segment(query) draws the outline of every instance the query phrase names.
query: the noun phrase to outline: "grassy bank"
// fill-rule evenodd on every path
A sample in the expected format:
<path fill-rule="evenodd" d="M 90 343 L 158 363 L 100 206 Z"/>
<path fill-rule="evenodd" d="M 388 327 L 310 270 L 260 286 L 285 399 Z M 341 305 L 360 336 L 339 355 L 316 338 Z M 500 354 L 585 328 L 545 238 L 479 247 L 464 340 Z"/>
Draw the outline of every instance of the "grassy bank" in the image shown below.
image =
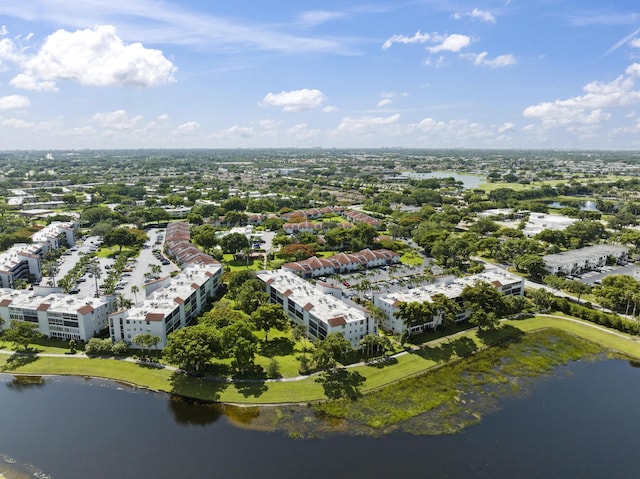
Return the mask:
<path fill-rule="evenodd" d="M 629 336 L 594 327 L 588 323 L 557 317 L 538 316 L 530 319 L 506 322 L 504 327 L 496 332 L 480 334 L 475 330 L 464 331 L 449 338 L 443 338 L 430 342 L 426 348 L 383 362 L 348 369 L 349 374 L 336 383 L 323 382 L 318 375 L 295 381 L 281 382 L 223 382 L 199 379 L 173 372 L 167 369 L 158 369 L 114 359 L 89 359 L 73 357 L 45 357 L 0 355 L 0 370 L 15 373 L 41 375 L 56 374 L 101 377 L 129 383 L 154 390 L 167 392 L 199 399 L 244 404 L 256 404 L 305 402 L 321 400 L 343 393 L 348 395 L 353 391 L 365 393 L 418 374 L 483 348 L 505 337 L 544 328 L 556 328 L 633 357 L 640 358 L 640 343 Z"/>

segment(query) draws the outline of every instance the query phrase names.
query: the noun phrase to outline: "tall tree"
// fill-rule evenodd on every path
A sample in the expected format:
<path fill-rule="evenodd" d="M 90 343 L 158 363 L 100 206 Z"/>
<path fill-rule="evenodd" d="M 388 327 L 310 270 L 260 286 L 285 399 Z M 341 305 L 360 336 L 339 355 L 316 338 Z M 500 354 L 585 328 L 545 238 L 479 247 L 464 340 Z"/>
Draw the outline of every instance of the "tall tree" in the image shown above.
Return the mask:
<path fill-rule="evenodd" d="M 243 284 L 236 296 L 236 302 L 240 307 L 240 309 L 247 314 L 251 314 L 258 309 L 258 307 L 268 302 L 268 296 L 264 289 L 265 287 L 263 282 L 258 279 L 250 279 Z"/>
<path fill-rule="evenodd" d="M 287 327 L 289 323 L 287 318 L 284 313 L 283 309 L 278 304 L 270 303 L 262 304 L 250 315 L 257 328 L 263 330 L 265 334 L 265 342 L 268 342 L 268 334 L 271 328 L 281 330 Z"/>
<path fill-rule="evenodd" d="M 411 334 L 412 329 L 418 326 L 422 326 L 427 323 L 432 322 L 435 312 L 430 302 L 404 302 L 399 304 L 396 316 L 403 321 L 406 329 Z"/>
<path fill-rule="evenodd" d="M 318 343 L 314 352 L 313 359 L 319 369 L 328 369 L 332 368 L 335 373 L 336 370 L 337 362 L 343 359 L 347 354 L 353 350 L 350 342 L 344 337 L 342 333 L 330 333 L 326 338 Z"/>
<path fill-rule="evenodd" d="M 233 366 L 242 374 L 248 369 L 253 366 L 256 352 L 256 344 L 242 337 L 237 340 L 233 349 Z"/>
<path fill-rule="evenodd" d="M 461 294 L 465 309 L 474 311 L 480 309 L 489 312 L 494 312 L 499 318 L 503 315 L 505 310 L 503 300 L 503 294 L 492 285 L 485 281 L 477 281 L 472 285 L 466 285 Z"/>
<path fill-rule="evenodd" d="M 209 363 L 216 354 L 217 350 L 217 341 L 212 329 L 202 325 L 196 325 L 179 329 L 171 333 L 168 338 L 167 346 L 163 351 L 163 356 L 169 363 L 173 364 L 190 373 L 199 374 Z"/>
<path fill-rule="evenodd" d="M 119 251 L 121 251 L 123 246 L 132 246 L 136 244 L 138 240 L 137 236 L 131 232 L 128 228 L 115 228 L 104 235 L 104 246 L 113 246 L 117 245 L 119 247 Z"/>
<path fill-rule="evenodd" d="M 240 233 L 229 233 L 220 239 L 220 245 L 224 253 L 229 253 L 236 254 L 244 248 L 251 246 L 246 236 Z"/>
<path fill-rule="evenodd" d="M 431 297 L 431 304 L 436 314 L 440 315 L 443 326 L 447 327 L 453 324 L 457 316 L 461 311 L 460 306 L 452 299 L 441 293 L 437 293 Z"/>
<path fill-rule="evenodd" d="M 22 346 L 25 351 L 28 350 L 30 344 L 43 336 L 38 330 L 38 324 L 19 320 L 11 320 L 8 327 L 4 332 L 4 336 L 6 340 L 13 342 L 20 346 Z"/>

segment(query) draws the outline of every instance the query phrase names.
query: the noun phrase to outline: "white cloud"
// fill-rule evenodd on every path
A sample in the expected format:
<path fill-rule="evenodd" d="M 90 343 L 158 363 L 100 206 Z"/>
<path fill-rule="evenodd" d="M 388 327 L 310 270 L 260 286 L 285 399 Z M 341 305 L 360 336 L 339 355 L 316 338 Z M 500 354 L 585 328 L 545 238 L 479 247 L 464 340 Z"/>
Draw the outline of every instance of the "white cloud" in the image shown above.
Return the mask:
<path fill-rule="evenodd" d="M 398 113 L 387 117 L 374 117 L 370 116 L 354 117 L 344 117 L 338 127 L 338 131 L 343 132 L 357 132 L 373 130 L 381 126 L 386 126 L 395 123 L 399 120 L 400 116 Z"/>
<path fill-rule="evenodd" d="M 391 47 L 394 43 L 409 44 L 416 43 L 424 43 L 428 41 L 432 38 L 430 34 L 426 33 L 422 33 L 418 30 L 412 37 L 408 37 L 404 35 L 399 34 L 395 34 L 390 37 L 386 40 L 382 46 L 383 49 L 387 49 Z"/>
<path fill-rule="evenodd" d="M 195 121 L 191 121 L 182 124 L 177 127 L 177 130 L 182 133 L 186 133 L 191 132 L 198 130 L 201 126 L 199 122 Z"/>
<path fill-rule="evenodd" d="M 630 43 L 631 46 L 636 48 L 640 48 L 640 38 L 634 38 Z"/>
<path fill-rule="evenodd" d="M 522 114 L 528 118 L 534 118 L 540 120 L 545 128 L 561 126 L 584 125 L 596 125 L 609 119 L 612 115 L 604 109 L 628 107 L 640 103 L 640 91 L 634 89 L 634 77 L 640 76 L 640 64 L 633 64 L 626 69 L 625 74 L 608 83 L 604 83 L 597 81 L 591 82 L 583 87 L 585 94 L 567 99 L 541 103 L 527 107 Z"/>
<path fill-rule="evenodd" d="M 318 130 L 309 128 L 307 123 L 300 123 L 286 130 L 286 135 L 296 141 L 305 141 L 312 140 L 318 138 L 321 132 Z"/>
<path fill-rule="evenodd" d="M 631 41 L 633 41 L 634 37 L 640 33 L 640 28 L 638 29 L 637 29 L 633 32 L 629 34 L 617 42 L 607 50 L 604 55 L 605 56 L 609 55 L 622 46 L 630 42 Z"/>
<path fill-rule="evenodd" d="M 258 125 L 264 130 L 272 130 L 276 128 L 278 124 L 279 123 L 274 120 L 270 119 L 259 120 Z"/>
<path fill-rule="evenodd" d="M 268 93 L 264 98 L 262 103 L 268 105 L 282 107 L 284 112 L 292 112 L 307 111 L 315 109 L 321 106 L 326 100 L 326 96 L 320 90 L 314 89 L 299 89 L 301 90 L 284 91 L 277 93 Z"/>
<path fill-rule="evenodd" d="M 487 52 L 483 52 L 478 54 L 473 53 L 460 55 L 464 58 L 470 59 L 476 65 L 488 66 L 493 68 L 497 68 L 516 64 L 517 62 L 515 55 L 509 54 L 500 55 L 493 59 L 487 58 L 488 54 Z"/>
<path fill-rule="evenodd" d="M 91 119 L 94 122 L 108 129 L 115 130 L 125 130 L 133 128 L 139 124 L 142 121 L 143 117 L 139 115 L 130 118 L 126 110 L 121 109 L 112 112 L 100 113 L 95 114 Z"/>
<path fill-rule="evenodd" d="M 626 68 L 625 73 L 626 73 L 631 76 L 640 76 L 640 65 L 639 63 L 635 63 Z"/>
<path fill-rule="evenodd" d="M 6 36 L 8 33 L 8 31 L 5 25 L 0 25 L 0 35 L 2 36 Z"/>
<path fill-rule="evenodd" d="M 331 105 L 329 105 L 323 108 L 322 107 L 322 111 L 326 113 L 330 113 L 338 111 L 338 107 Z"/>
<path fill-rule="evenodd" d="M 7 38 L 2 38 L 0 41 L 0 71 L 6 70 L 5 64 L 10 63 L 17 63 L 21 60 L 22 56 L 14 45 L 13 41 Z"/>
<path fill-rule="evenodd" d="M 86 85 L 105 86 L 134 86 L 147 87 L 174 81 L 175 66 L 165 58 L 160 50 L 149 49 L 138 43 L 126 45 L 117 35 L 113 25 L 97 26 L 92 30 L 87 29 L 71 32 L 59 30 L 47 37 L 37 54 L 21 62 L 24 72 L 15 77 L 11 83 L 18 88 L 40 90 L 55 90 L 55 82 L 59 80 L 74 80 Z"/>
<path fill-rule="evenodd" d="M 393 100 L 389 98 L 384 98 L 378 102 L 376 106 L 378 107 L 382 107 L 393 103 Z"/>
<path fill-rule="evenodd" d="M 442 51 L 446 51 L 457 52 L 471 44 L 471 38 L 465 35 L 459 34 L 452 34 L 438 40 L 440 44 L 433 47 L 429 47 L 428 50 L 432 53 L 436 53 Z"/>
<path fill-rule="evenodd" d="M 9 109 L 22 108 L 30 105 L 30 101 L 29 98 L 21 95 L 10 95 L 8 96 L 0 97 L 0 110 L 5 110 Z"/>
<path fill-rule="evenodd" d="M 0 125 L 3 126 L 15 128 L 20 129 L 32 129 L 35 125 L 34 123 L 19 119 L 0 119 Z"/>
<path fill-rule="evenodd" d="M 225 51 L 234 54 L 237 47 L 289 53 L 316 51 L 344 54 L 352 54 L 355 49 L 351 45 L 355 43 L 353 38 L 302 36 L 282 32 L 282 24 L 266 22 L 261 23 L 208 14 L 201 8 L 190 6 L 186 2 L 147 0 L 108 1 L 102 0 L 83 1 L 71 0 L 22 0 L 0 2 L 0 17 L 8 16 L 31 22 L 35 19 L 51 25 L 68 25 L 79 30 L 95 24 L 117 24 L 124 37 L 147 43 L 186 45 L 196 45 L 201 48 L 212 48 L 218 53 Z"/>
<path fill-rule="evenodd" d="M 233 126 L 210 135 L 209 136 L 214 139 L 219 140 L 226 140 L 230 139 L 232 140 L 236 139 L 241 138 L 245 139 L 254 136 L 253 128 L 249 127 L 245 127 L 237 125 L 233 125 Z"/>
<path fill-rule="evenodd" d="M 475 19 L 488 23 L 496 23 L 496 19 L 494 15 L 490 12 L 481 10 L 475 7 L 472 11 L 468 12 L 463 12 L 455 13 L 452 15 L 454 19 L 461 19 L 465 17 L 469 17 Z"/>
<path fill-rule="evenodd" d="M 514 124 L 510 122 L 505 122 L 507 123 L 503 123 L 498 129 L 498 133 L 503 133 L 513 129 L 515 126 Z"/>
<path fill-rule="evenodd" d="M 319 10 L 310 11 L 304 12 L 300 15 L 300 20 L 307 25 L 311 26 L 342 18 L 343 18 L 347 15 L 343 12 L 333 11 Z"/>
<path fill-rule="evenodd" d="M 167 121 L 169 119 L 169 115 L 167 114 L 162 114 L 156 118 L 158 119 L 156 120 L 161 121 Z"/>
<path fill-rule="evenodd" d="M 50 80 L 43 81 L 39 81 L 30 75 L 21 73 L 14 77 L 9 83 L 16 88 L 25 90 L 38 91 L 58 91 L 55 82 Z"/>

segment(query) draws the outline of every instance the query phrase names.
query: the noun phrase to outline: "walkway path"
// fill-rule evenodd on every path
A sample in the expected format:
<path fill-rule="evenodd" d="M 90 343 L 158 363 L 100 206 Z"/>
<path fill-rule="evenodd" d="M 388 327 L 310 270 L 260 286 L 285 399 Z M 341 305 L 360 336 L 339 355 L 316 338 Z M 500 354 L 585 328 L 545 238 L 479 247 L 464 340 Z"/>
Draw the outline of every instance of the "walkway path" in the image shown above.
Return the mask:
<path fill-rule="evenodd" d="M 349 369 L 387 361 L 393 358 L 397 358 L 418 350 L 431 347 L 436 347 L 440 344 L 447 342 L 469 333 L 478 328 L 470 328 L 472 329 L 463 330 L 448 336 L 444 336 L 412 347 L 410 351 L 405 350 L 386 357 L 374 360 L 369 362 L 363 361 L 344 366 Z M 635 337 L 592 323 L 586 321 L 553 314 L 539 314 L 536 316 L 576 323 L 586 327 L 593 328 L 620 338 L 635 341 L 640 341 L 640 337 Z M 213 377 L 205 378 L 212 381 L 236 383 L 293 382 L 304 380 L 317 375 L 322 374 L 323 370 L 309 375 L 300 375 L 293 377 L 274 379 L 240 379 Z M 0 349 L 0 354 L 7 355 L 20 355 L 41 357 L 90 359 L 83 351 L 75 354 L 53 353 L 37 353 L 19 352 Z M 131 357 L 104 356 L 100 358 L 114 359 L 131 363 L 155 367 L 172 371 L 179 371 L 180 369 L 176 367 L 156 362 L 141 360 Z"/>

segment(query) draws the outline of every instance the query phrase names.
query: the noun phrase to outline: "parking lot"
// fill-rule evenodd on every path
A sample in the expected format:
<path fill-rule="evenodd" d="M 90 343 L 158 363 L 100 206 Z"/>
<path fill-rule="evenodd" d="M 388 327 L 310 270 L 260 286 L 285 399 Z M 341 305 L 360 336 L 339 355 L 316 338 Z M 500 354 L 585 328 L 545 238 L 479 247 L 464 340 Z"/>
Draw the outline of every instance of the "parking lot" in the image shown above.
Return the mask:
<path fill-rule="evenodd" d="M 579 275 L 575 275 L 568 279 L 574 279 L 588 285 L 599 285 L 604 277 L 611 275 L 628 275 L 640 281 L 640 266 L 636 266 L 635 264 L 628 264 L 623 266 L 606 266 L 593 271 L 587 272 Z"/>
<path fill-rule="evenodd" d="M 161 254 L 164 229 L 152 229 L 147 232 L 149 239 L 142 248 L 137 258 L 130 258 L 125 269 L 120 276 L 116 289 L 116 293 L 131 301 L 136 302 L 144 299 L 144 284 L 155 275 L 162 277 L 180 269 Z M 108 275 L 115 262 L 114 258 L 96 258 L 100 271 L 97 279 L 90 271 L 85 271 L 80 278 L 72 292 L 80 297 L 93 297 L 96 292 L 96 285 L 100 291 L 100 286 Z M 81 253 L 89 253 L 98 251 L 102 243 L 101 237 L 93 236 L 78 242 L 76 246 L 70 249 L 59 259 L 59 271 L 55 278 L 57 282 L 63 277 L 78 263 Z M 140 290 L 134 294 L 130 288 L 135 285 Z"/>
<path fill-rule="evenodd" d="M 427 282 L 431 274 L 431 265 L 427 259 L 421 266 L 412 266 L 400 264 L 369 269 L 347 274 L 338 274 L 327 277 L 316 278 L 339 287 L 343 290 L 343 296 L 350 297 L 359 296 L 370 301 L 372 293 L 385 293 L 409 289 Z"/>

